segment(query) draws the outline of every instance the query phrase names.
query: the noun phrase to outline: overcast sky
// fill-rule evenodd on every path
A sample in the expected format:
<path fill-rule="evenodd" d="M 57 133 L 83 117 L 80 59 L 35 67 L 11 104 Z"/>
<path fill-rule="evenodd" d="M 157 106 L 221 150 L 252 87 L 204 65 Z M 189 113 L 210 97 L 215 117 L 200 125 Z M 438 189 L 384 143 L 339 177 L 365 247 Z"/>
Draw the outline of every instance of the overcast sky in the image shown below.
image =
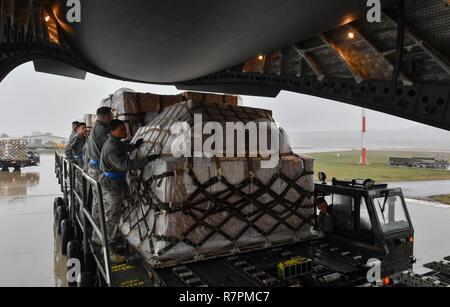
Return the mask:
<path fill-rule="evenodd" d="M 81 120 L 84 113 L 94 113 L 102 99 L 120 88 L 126 87 L 138 91 L 162 94 L 174 94 L 179 92 L 173 86 L 157 86 L 112 80 L 88 74 L 87 80 L 78 80 L 34 72 L 33 64 L 29 63 L 16 68 L 0 85 L 0 96 L 1 110 L 0 133 L 6 133 L 12 136 L 28 135 L 35 131 L 50 132 L 59 136 L 67 136 L 70 132 L 71 121 Z M 273 109 L 274 119 L 290 132 L 356 130 L 360 129 L 360 119 L 361 109 L 336 102 L 294 93 L 283 92 L 275 99 L 248 97 L 244 97 L 244 105 Z M 367 111 L 369 129 L 375 130 L 384 129 L 406 129 L 422 125 L 416 123 L 371 111 Z M 431 131 L 436 129 L 423 127 Z"/>

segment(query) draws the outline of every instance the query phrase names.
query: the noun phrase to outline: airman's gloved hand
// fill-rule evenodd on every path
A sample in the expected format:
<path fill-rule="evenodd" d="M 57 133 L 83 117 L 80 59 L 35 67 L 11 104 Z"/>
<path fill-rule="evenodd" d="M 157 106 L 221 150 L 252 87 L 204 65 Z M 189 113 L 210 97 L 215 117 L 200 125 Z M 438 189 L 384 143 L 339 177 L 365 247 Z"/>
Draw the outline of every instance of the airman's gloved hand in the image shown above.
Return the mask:
<path fill-rule="evenodd" d="M 138 139 L 135 144 L 136 148 L 139 149 L 144 143 L 144 139 L 140 138 L 142 139 Z"/>
<path fill-rule="evenodd" d="M 160 158 L 162 156 L 158 154 L 159 155 L 151 155 L 147 157 L 149 162 L 152 162 Z"/>

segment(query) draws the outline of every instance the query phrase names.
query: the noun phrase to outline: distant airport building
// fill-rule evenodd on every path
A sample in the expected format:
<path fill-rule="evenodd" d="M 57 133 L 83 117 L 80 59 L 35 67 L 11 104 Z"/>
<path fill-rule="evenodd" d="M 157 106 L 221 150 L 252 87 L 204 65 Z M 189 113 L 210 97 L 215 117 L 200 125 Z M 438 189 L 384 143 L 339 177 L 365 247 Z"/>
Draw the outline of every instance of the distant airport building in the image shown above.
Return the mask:
<path fill-rule="evenodd" d="M 43 134 L 30 136 L 27 136 L 23 137 L 27 140 L 29 148 L 59 148 L 64 147 L 66 146 L 68 142 L 67 138 L 62 137 L 54 136 L 48 133 L 47 134 Z"/>

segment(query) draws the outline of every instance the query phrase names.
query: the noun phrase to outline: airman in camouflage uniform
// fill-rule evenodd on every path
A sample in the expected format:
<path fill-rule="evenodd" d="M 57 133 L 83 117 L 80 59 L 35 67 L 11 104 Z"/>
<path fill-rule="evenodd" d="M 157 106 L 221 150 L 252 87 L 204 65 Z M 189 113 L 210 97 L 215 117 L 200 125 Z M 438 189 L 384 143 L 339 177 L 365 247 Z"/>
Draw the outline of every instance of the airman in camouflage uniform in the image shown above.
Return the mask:
<path fill-rule="evenodd" d="M 71 138 L 67 146 L 65 151 L 66 157 L 71 162 L 83 167 L 83 160 L 84 162 L 83 153 L 83 149 L 85 145 L 86 141 L 86 137 L 87 131 L 86 124 L 82 123 L 78 123 L 76 129 L 76 133 Z"/>
<path fill-rule="evenodd" d="M 87 141 L 85 150 L 86 154 L 86 160 L 89 160 L 87 167 L 87 172 L 89 176 L 98 181 L 100 180 L 100 157 L 102 149 L 104 145 L 108 138 L 109 130 L 109 124 L 112 120 L 113 116 L 111 108 L 106 107 L 102 107 L 97 110 L 97 115 L 98 119 L 91 132 Z M 94 190 L 93 196 L 92 211 L 92 216 L 97 225 L 99 225 L 97 198 Z"/>
<path fill-rule="evenodd" d="M 65 153 L 68 160 L 73 163 L 83 168 L 84 162 L 84 154 L 83 149 L 85 145 L 87 136 L 87 128 L 85 123 L 78 123 L 76 126 L 76 133 L 71 136 L 69 143 L 66 147 Z M 81 194 L 82 185 L 81 178 L 81 174 L 77 172 L 78 176 L 75 179 L 75 191 Z"/>
<path fill-rule="evenodd" d="M 122 215 L 122 208 L 124 201 L 124 195 L 128 188 L 126 180 L 126 175 L 128 171 L 143 169 L 150 162 L 158 158 L 158 156 L 152 156 L 148 158 L 139 160 L 131 160 L 127 154 L 137 149 L 145 142 L 141 139 L 134 144 L 128 144 L 120 140 L 127 138 L 127 131 L 124 122 L 119 120 L 114 120 L 110 123 L 111 133 L 102 150 L 100 161 L 100 169 L 102 173 L 100 180 L 103 193 L 103 199 L 105 214 L 106 229 L 109 243 L 111 248 L 111 259 L 113 263 L 121 263 L 125 259 L 120 254 L 120 249 L 123 245 L 123 239 L 119 230 L 120 219 Z"/>

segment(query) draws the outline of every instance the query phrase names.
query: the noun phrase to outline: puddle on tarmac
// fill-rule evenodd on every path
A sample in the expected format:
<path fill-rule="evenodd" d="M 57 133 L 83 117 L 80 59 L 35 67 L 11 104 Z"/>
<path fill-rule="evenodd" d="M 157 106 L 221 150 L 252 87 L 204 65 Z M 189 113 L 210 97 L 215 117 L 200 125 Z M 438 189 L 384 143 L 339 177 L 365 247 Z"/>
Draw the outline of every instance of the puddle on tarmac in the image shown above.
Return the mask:
<path fill-rule="evenodd" d="M 0 172 L 0 197 L 26 196 L 29 187 L 35 187 L 39 185 L 40 177 L 40 173 L 33 173 L 11 172 Z"/>
<path fill-rule="evenodd" d="M 53 220 L 53 202 L 55 198 L 61 196 L 61 191 L 54 173 L 54 154 L 41 155 L 41 163 L 39 167 L 26 168 L 19 172 L 0 172 L 0 286 L 36 286 L 52 287 L 65 285 L 65 259 L 60 256 L 58 242 L 54 239 Z"/>

